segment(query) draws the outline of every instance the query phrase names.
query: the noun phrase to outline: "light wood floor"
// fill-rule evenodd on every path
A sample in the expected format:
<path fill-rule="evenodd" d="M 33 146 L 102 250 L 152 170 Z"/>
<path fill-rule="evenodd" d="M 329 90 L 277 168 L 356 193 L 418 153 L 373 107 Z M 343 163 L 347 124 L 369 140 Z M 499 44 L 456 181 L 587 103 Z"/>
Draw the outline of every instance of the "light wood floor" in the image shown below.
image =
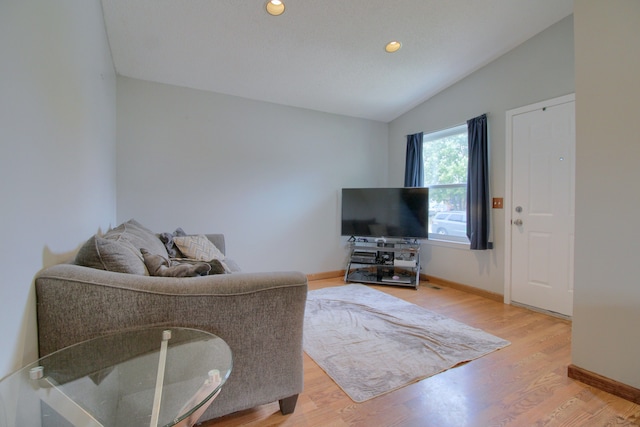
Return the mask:
<path fill-rule="evenodd" d="M 224 426 L 305 426 L 309 427 L 332 426 L 435 426 L 439 427 L 532 426 L 640 426 L 640 406 L 570 379 L 566 375 L 570 359 L 571 322 L 521 308 L 507 305 L 433 283 L 422 283 L 419 289 L 390 286 L 372 286 L 377 289 L 508 340 L 512 345 L 488 355 L 383 396 L 359 404 L 355 403 L 305 354 L 304 359 L 304 392 L 300 395 L 295 412 L 287 417 L 280 414 L 277 402 L 203 423 L 201 427 Z M 340 278 L 309 282 L 310 290 L 344 284 Z"/>

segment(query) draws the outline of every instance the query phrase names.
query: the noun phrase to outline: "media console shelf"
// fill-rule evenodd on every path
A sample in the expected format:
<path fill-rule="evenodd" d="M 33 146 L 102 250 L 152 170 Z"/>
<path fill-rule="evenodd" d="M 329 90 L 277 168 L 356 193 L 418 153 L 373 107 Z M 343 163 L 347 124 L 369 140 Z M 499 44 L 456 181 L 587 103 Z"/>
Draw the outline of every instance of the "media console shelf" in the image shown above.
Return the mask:
<path fill-rule="evenodd" d="M 420 268 L 420 244 L 401 241 L 388 241 L 388 242 L 358 239 L 349 242 L 350 254 L 344 278 L 345 282 L 371 283 L 388 285 L 409 286 L 418 289 Z"/>

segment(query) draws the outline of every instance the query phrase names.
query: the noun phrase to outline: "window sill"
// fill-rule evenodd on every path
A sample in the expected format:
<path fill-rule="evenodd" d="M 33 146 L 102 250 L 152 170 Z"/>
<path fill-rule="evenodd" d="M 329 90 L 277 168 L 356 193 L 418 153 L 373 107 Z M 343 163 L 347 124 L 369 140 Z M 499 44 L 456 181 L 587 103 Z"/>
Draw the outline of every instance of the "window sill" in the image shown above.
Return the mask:
<path fill-rule="evenodd" d="M 470 250 L 470 242 L 461 242 L 446 240 L 440 240 L 436 238 L 430 238 L 422 242 L 428 244 L 432 246 L 447 247 L 462 250 Z"/>

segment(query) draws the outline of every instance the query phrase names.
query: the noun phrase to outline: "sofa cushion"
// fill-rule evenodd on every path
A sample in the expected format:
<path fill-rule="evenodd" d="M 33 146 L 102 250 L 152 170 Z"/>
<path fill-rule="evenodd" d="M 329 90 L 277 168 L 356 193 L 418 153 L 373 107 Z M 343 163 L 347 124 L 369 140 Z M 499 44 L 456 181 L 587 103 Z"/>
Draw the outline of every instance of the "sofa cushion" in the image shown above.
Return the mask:
<path fill-rule="evenodd" d="M 225 256 L 205 235 L 191 235 L 187 236 L 177 236 L 173 238 L 174 243 L 179 249 L 182 254 L 187 258 L 200 261 L 210 261 L 214 259 L 221 260 L 225 260 Z"/>
<path fill-rule="evenodd" d="M 75 259 L 76 264 L 109 271 L 143 275 L 149 275 L 140 249 L 145 249 L 153 254 L 168 258 L 166 248 L 157 236 L 151 231 L 133 219 L 132 219 L 110 230 L 102 236 L 94 236 L 87 241 L 80 250 Z"/>
<path fill-rule="evenodd" d="M 133 274 L 146 275 L 147 271 L 138 249 L 126 241 L 116 241 L 107 239 L 94 235 L 81 247 L 75 259 L 76 264 L 88 267 L 109 271 Z"/>
<path fill-rule="evenodd" d="M 186 236 L 177 236 L 173 238 L 174 243 L 183 255 L 188 259 L 199 261 L 204 261 L 210 263 L 217 260 L 219 263 L 211 264 L 213 270 L 218 271 L 217 268 L 221 266 L 224 273 L 231 273 L 232 269 L 226 264 L 225 258 L 225 254 L 220 251 L 205 235 L 190 235 Z"/>
<path fill-rule="evenodd" d="M 107 232 L 103 237 L 109 240 L 128 242 L 138 249 L 144 248 L 151 253 L 154 254 L 160 255 L 165 258 L 169 258 L 166 248 L 160 239 L 150 230 L 143 226 L 138 222 L 132 219 Z M 142 254 L 138 254 L 141 261 L 142 261 Z"/>

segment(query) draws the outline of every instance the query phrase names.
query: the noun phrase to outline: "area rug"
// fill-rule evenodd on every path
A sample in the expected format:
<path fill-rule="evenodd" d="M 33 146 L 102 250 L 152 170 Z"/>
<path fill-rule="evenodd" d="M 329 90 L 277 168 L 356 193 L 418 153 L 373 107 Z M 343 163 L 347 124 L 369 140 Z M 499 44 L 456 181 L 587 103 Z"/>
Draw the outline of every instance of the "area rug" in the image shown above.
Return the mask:
<path fill-rule="evenodd" d="M 392 391 L 490 353 L 511 344 L 505 340 L 364 285 L 351 284 L 310 291 L 308 295 L 305 316 L 303 340 L 304 350 L 338 385 L 354 402 L 362 402 Z"/>

